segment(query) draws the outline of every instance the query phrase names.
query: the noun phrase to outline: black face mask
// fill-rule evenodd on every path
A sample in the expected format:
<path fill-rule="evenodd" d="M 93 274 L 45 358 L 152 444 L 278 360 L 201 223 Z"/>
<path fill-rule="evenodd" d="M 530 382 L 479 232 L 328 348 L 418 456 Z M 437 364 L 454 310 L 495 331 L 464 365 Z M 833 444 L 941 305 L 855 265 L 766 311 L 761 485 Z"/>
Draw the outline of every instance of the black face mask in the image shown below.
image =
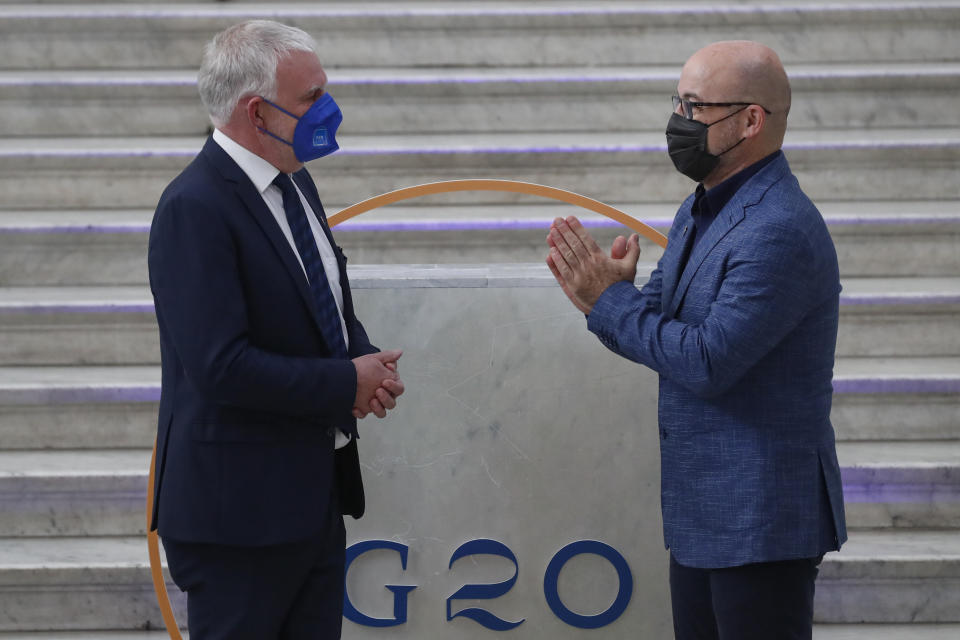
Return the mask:
<path fill-rule="evenodd" d="M 701 182 L 716 167 L 720 157 L 744 141 L 744 137 L 735 144 L 719 154 L 715 155 L 707 152 L 707 140 L 709 127 L 735 115 L 747 107 L 742 108 L 708 125 L 700 121 L 688 119 L 681 115 L 674 113 L 669 120 L 666 132 L 668 152 L 677 170 L 688 177 L 697 182 Z"/>

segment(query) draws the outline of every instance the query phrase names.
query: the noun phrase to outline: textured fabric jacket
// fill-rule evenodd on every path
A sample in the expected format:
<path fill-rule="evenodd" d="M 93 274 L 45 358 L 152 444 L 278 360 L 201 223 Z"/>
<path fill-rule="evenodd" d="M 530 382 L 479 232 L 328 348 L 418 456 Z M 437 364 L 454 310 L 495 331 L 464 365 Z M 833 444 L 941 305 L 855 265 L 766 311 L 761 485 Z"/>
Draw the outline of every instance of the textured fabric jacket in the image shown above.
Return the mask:
<path fill-rule="evenodd" d="M 679 563 L 690 567 L 716 568 L 821 555 L 846 541 L 842 488 L 830 415 L 840 286 L 836 253 L 822 216 L 803 193 L 782 154 L 742 185 L 696 245 L 682 273 L 679 264 L 690 239 L 692 196 L 681 205 L 668 236 L 668 246 L 646 285 L 639 290 L 631 283 L 619 282 L 604 291 L 588 318 L 588 326 L 609 349 L 660 373 L 659 408 L 662 507 L 665 543 Z"/>

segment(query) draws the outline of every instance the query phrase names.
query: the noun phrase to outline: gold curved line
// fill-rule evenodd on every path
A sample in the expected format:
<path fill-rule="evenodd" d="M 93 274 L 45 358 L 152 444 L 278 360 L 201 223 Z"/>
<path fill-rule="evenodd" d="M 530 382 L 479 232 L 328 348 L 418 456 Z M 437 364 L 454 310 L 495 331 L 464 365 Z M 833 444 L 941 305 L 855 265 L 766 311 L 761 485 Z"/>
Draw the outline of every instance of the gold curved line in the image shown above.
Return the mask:
<path fill-rule="evenodd" d="M 354 217 L 382 206 L 423 196 L 462 191 L 497 191 L 527 194 L 560 201 L 589 210 L 613 219 L 662 247 L 666 247 L 667 238 L 650 226 L 611 206 L 577 193 L 553 187 L 527 182 L 498 179 L 466 179 L 462 180 L 440 181 L 403 188 L 373 197 L 353 205 L 328 218 L 328 224 L 331 228 Z M 163 620 L 171 640 L 182 640 L 170 602 L 163 576 L 159 550 L 159 539 L 157 531 L 151 531 L 155 479 L 154 475 L 156 452 L 156 441 L 153 450 L 148 478 L 146 519 L 147 523 L 147 539 L 152 580 Z"/>
<path fill-rule="evenodd" d="M 147 540 L 150 567 L 153 584 L 164 623 L 171 640 L 183 640 L 172 609 L 163 575 L 159 549 L 159 538 L 157 530 L 151 530 L 153 511 L 153 500 L 155 481 L 154 469 L 157 449 L 155 440 L 152 452 L 148 480 L 146 508 L 146 518 Z"/>
<path fill-rule="evenodd" d="M 667 238 L 653 228 L 620 210 L 599 201 L 577 193 L 553 187 L 527 182 L 498 179 L 466 179 L 434 182 L 403 188 L 373 197 L 353 205 L 328 218 L 328 223 L 331 227 L 376 208 L 401 201 L 436 194 L 463 191 L 500 191 L 527 194 L 560 201 L 592 211 L 617 221 L 662 247 L 666 247 Z"/>

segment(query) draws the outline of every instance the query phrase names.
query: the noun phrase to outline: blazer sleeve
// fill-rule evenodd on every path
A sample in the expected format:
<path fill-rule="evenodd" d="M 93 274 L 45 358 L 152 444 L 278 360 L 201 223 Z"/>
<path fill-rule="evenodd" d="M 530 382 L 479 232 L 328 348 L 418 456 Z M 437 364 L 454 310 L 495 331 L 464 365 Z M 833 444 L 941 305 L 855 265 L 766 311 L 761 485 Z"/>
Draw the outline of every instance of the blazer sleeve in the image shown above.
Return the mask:
<path fill-rule="evenodd" d="M 662 308 L 662 259 L 660 260 L 646 282 L 639 291 L 639 297 L 644 305 L 659 313 Z"/>
<path fill-rule="evenodd" d="M 699 396 L 708 397 L 721 394 L 735 383 L 794 328 L 815 304 L 818 288 L 814 283 L 814 252 L 804 236 L 786 228 L 769 225 L 760 233 L 752 234 L 727 256 L 717 294 L 702 322 L 693 325 L 669 317 L 650 303 L 648 297 L 628 282 L 616 283 L 603 292 L 588 317 L 588 327 L 606 346 L 620 355 L 649 367 Z"/>
<path fill-rule="evenodd" d="M 181 193 L 161 200 L 151 230 L 148 255 L 150 278 L 162 339 L 174 351 L 190 383 L 215 402 L 285 414 L 334 421 L 349 420 L 356 392 L 356 371 L 351 360 L 282 355 L 259 348 L 250 342 L 244 289 L 249 286 L 239 268 L 236 232 L 225 220 L 226 215 L 211 199 Z"/>

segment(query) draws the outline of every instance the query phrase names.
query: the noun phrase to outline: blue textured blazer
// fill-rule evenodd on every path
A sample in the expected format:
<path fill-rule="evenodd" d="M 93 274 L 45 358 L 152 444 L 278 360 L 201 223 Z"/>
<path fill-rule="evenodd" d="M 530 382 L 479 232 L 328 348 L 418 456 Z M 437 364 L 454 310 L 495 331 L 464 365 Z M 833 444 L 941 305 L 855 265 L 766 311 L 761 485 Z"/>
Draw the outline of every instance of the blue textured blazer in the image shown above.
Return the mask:
<path fill-rule="evenodd" d="M 356 391 L 356 370 L 349 359 L 333 359 L 321 333 L 317 310 L 297 258 L 263 199 L 244 172 L 219 145 L 209 138 L 201 152 L 163 193 L 156 210 L 150 233 L 148 263 L 159 328 L 162 365 L 153 525 L 163 536 L 183 541 L 241 545 L 269 545 L 306 539 L 325 528 L 329 505 L 359 518 L 365 506 L 356 442 L 334 452 L 334 425 L 349 424 Z M 293 177 L 322 222 L 338 260 L 351 358 L 376 351 L 354 314 L 344 257 L 330 235 L 316 187 L 304 168 Z"/>
<path fill-rule="evenodd" d="M 669 234 L 667 248 L 648 282 L 640 290 L 626 281 L 607 288 L 589 315 L 588 326 L 611 351 L 656 370 L 660 374 L 659 408 L 662 508 L 665 542 L 678 562 L 688 567 L 712 568 L 816 556 L 839 547 L 846 539 L 842 487 L 830 414 L 840 286 L 836 252 L 821 214 L 801 190 L 782 153 L 739 188 L 696 245 L 682 273 L 679 265 L 691 235 L 693 195 L 681 205 Z"/>

